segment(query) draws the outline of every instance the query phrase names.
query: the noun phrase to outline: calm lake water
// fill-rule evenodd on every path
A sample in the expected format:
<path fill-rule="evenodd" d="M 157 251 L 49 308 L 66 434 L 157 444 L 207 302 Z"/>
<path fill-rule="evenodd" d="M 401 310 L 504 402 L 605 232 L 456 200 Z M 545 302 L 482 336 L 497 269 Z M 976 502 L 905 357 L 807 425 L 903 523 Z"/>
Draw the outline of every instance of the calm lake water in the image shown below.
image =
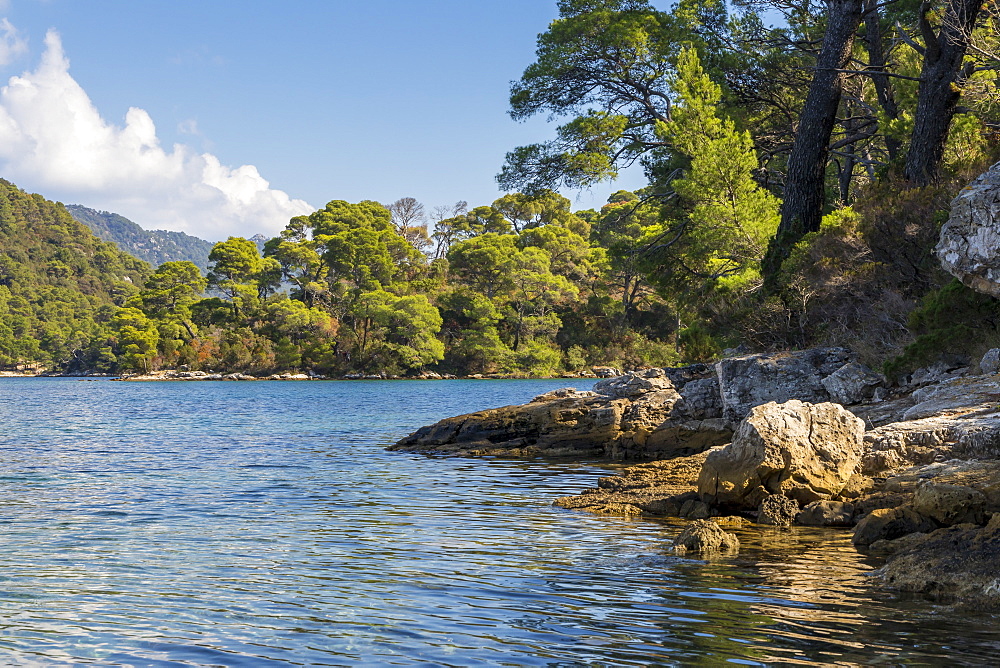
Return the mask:
<path fill-rule="evenodd" d="M 523 401 L 568 381 L 118 383 L 67 379 L 0 379 L 0 665 L 97 665 L 216 666 L 356 665 L 511 666 L 783 664 L 992 665 L 1000 654 L 1000 619 L 990 615 L 953 615 L 944 604 L 876 592 L 864 576 L 873 566 L 851 548 L 848 532 L 753 528 L 738 532 L 745 546 L 738 557 L 704 561 L 673 556 L 668 548 L 679 527 L 667 522 L 601 517 L 550 507 L 551 499 L 594 485 L 603 465 L 437 458 L 384 452 L 385 445 L 444 416 Z"/>

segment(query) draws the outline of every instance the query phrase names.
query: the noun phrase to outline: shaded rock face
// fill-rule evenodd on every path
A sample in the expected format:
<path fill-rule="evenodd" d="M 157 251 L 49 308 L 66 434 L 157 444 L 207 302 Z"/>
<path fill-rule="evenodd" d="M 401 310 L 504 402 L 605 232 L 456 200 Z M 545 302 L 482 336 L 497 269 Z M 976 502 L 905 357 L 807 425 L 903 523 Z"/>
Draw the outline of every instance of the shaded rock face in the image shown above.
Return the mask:
<path fill-rule="evenodd" d="M 863 448 L 864 422 L 840 406 L 832 403 L 812 404 L 794 400 L 781 404 L 772 402 L 754 408 L 738 428 L 730 445 L 709 453 L 699 477 L 698 491 L 704 501 L 717 506 L 740 509 L 754 509 L 769 494 L 782 494 L 803 504 L 832 497 L 841 491 L 853 475 L 861 460 Z"/>
<path fill-rule="evenodd" d="M 796 517 L 795 523 L 808 526 L 850 527 L 853 523 L 855 508 L 852 503 L 839 501 L 821 500 L 806 505 Z"/>
<path fill-rule="evenodd" d="M 856 404 L 872 397 L 876 389 L 884 384 L 885 379 L 881 376 L 862 364 L 851 362 L 844 365 L 830 375 L 822 379 L 821 383 L 835 402 L 846 405 Z"/>
<path fill-rule="evenodd" d="M 852 540 L 855 545 L 862 546 L 868 546 L 881 540 L 893 540 L 909 534 L 932 531 L 938 527 L 930 520 L 909 507 L 876 509 L 870 513 L 856 526 Z"/>
<path fill-rule="evenodd" d="M 714 370 L 705 364 L 689 368 L 647 370 L 597 381 L 593 391 L 581 392 L 567 388 L 540 395 L 526 405 L 498 408 L 446 419 L 417 431 L 389 449 L 465 455 L 562 456 L 626 460 L 663 459 L 701 452 L 710 447 L 728 442 L 732 432 L 722 419 L 718 387 L 713 377 L 705 377 Z M 675 385 L 670 375 L 683 385 Z"/>
<path fill-rule="evenodd" d="M 886 587 L 936 596 L 948 600 L 959 600 L 963 607 L 982 609 L 1000 609 L 1000 515 L 996 515 L 985 527 L 968 524 L 961 524 L 923 534 L 912 535 L 880 545 L 889 555 L 887 563 L 873 574 Z"/>
<path fill-rule="evenodd" d="M 952 202 L 949 220 L 942 227 L 939 242 L 935 250 L 942 267 L 970 288 L 1000 298 L 1000 163 L 997 163 L 965 188 Z"/>
<path fill-rule="evenodd" d="M 680 553 L 693 552 L 737 552 L 739 548 L 739 540 L 735 535 L 724 531 L 720 526 L 711 520 L 701 519 L 692 522 L 674 541 L 674 550 Z"/>
<path fill-rule="evenodd" d="M 838 371 L 846 364 L 853 361 L 851 352 L 842 348 L 814 348 L 809 350 L 779 354 L 759 354 L 723 359 L 715 365 L 719 384 L 724 418 L 735 426 L 756 406 L 769 402 L 781 403 L 793 399 L 814 403 L 831 401 L 831 394 L 824 385 L 823 380 Z"/>

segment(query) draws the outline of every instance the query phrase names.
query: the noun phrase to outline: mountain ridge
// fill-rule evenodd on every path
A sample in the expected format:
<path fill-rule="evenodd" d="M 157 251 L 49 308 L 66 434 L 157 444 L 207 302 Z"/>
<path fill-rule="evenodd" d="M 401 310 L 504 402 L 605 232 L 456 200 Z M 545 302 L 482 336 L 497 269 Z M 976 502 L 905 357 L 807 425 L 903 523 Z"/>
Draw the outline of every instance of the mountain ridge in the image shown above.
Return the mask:
<path fill-rule="evenodd" d="M 154 267 L 169 261 L 191 261 L 201 269 L 203 273 L 207 273 L 209 263 L 208 256 L 215 243 L 181 232 L 162 230 L 148 230 L 119 214 L 98 210 L 75 204 L 64 205 L 73 218 L 86 226 L 100 239 L 114 243 L 122 250 Z"/>

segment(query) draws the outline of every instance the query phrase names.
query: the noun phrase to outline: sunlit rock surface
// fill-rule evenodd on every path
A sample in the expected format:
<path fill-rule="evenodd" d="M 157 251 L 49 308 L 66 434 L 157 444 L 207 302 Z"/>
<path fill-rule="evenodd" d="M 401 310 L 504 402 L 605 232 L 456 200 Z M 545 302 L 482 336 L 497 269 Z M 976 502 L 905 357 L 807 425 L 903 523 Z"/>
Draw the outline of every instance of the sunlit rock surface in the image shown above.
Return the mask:
<path fill-rule="evenodd" d="M 936 252 L 942 267 L 974 290 L 1000 298 L 1000 163 L 997 163 L 970 184 L 952 201 L 950 217 L 942 228 Z"/>

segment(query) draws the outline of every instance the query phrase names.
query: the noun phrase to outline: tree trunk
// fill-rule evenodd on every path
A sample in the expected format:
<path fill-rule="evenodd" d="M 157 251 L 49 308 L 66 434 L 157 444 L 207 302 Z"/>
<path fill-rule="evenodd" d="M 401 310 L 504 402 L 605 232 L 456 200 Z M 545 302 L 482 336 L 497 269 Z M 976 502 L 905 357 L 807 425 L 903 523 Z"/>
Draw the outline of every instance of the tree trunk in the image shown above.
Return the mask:
<path fill-rule="evenodd" d="M 915 186 L 926 186 L 937 178 L 951 123 L 961 95 L 961 87 L 969 73 L 962 66 L 969 42 L 969 38 L 983 4 L 983 0 L 948 0 L 940 29 L 936 36 L 927 19 L 932 4 L 927 0 L 921 6 L 920 23 L 925 42 L 925 47 L 912 137 L 904 168 L 904 178 Z"/>
<path fill-rule="evenodd" d="M 868 67 L 872 72 L 871 77 L 879 104 L 888 119 L 897 119 L 899 114 L 889 77 L 887 73 L 880 13 L 877 8 L 871 8 L 865 15 L 865 39 L 868 56 Z M 896 139 L 886 136 L 885 140 L 889 163 L 897 159 L 901 147 L 900 142 Z"/>
<path fill-rule="evenodd" d="M 782 264 L 795 244 L 808 233 L 819 229 L 825 201 L 825 173 L 829 152 L 829 142 L 835 123 L 845 75 L 841 72 L 849 61 L 856 31 L 861 23 L 863 0 L 828 0 L 827 29 L 804 106 L 801 112 L 789 163 L 778 231 L 772 240 L 762 263 L 766 289 L 774 290 Z"/>

